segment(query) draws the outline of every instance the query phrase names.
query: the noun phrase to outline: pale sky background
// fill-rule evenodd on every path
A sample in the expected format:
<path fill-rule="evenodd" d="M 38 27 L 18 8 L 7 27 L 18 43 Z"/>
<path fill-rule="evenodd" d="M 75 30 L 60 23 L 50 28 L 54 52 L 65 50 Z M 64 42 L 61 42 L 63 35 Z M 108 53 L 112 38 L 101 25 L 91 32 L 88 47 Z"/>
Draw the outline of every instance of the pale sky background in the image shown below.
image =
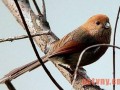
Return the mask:
<path fill-rule="evenodd" d="M 44 0 L 46 1 L 47 13 L 47 18 L 50 24 L 52 31 L 60 38 L 61 38 L 65 35 L 79 26 L 84 23 L 87 19 L 93 15 L 101 13 L 109 16 L 112 28 L 113 28 L 112 33 L 114 30 L 114 26 L 117 14 L 118 9 L 120 4 L 120 0 L 70 0 Z M 11 42 L 0 43 L 0 78 L 1 78 L 10 71 L 17 67 L 21 66 L 30 62 L 36 59 L 36 57 L 34 53 L 30 43 L 28 39 L 23 39 L 25 40 L 22 40 Z M 12 81 L 12 82 L 17 90 L 57 90 L 56 86 L 52 83 L 46 74 L 41 67 L 40 67 L 35 70 L 27 73 Z M 0 38 L 5 38 L 13 36 L 21 35 L 26 33 L 21 26 L 17 23 L 15 19 L 9 11 L 2 2 L 2 0 L 0 0 Z M 110 79 L 111 81 L 113 71 L 112 70 L 112 50 L 110 47 L 109 49 L 101 59 L 93 64 L 92 64 L 88 66 L 84 67 L 87 71 L 88 76 L 91 78 L 100 79 Z M 71 90 L 70 85 L 67 81 L 55 67 L 51 62 L 50 62 L 46 64 L 50 71 L 54 77 L 62 87 L 66 90 Z M 120 56 L 120 51 L 116 49 L 116 78 L 120 80 L 120 69 L 119 65 L 120 61 L 119 62 Z M 117 32 L 116 43 L 119 47 L 120 43 L 120 36 L 119 32 L 120 28 L 120 21 L 118 24 Z M 112 90 L 112 85 L 99 85 L 106 90 Z M 8 90 L 5 85 L 0 85 L 0 90 Z M 120 90 L 120 84 L 115 86 L 118 88 L 115 90 Z M 41 53 L 39 47 L 38 49 L 42 57 L 43 53 Z M 112 38 L 113 40 L 113 34 L 112 36 L 111 40 Z M 36 0 L 39 1 L 41 0 Z M 112 39 L 111 42 L 112 44 Z"/>

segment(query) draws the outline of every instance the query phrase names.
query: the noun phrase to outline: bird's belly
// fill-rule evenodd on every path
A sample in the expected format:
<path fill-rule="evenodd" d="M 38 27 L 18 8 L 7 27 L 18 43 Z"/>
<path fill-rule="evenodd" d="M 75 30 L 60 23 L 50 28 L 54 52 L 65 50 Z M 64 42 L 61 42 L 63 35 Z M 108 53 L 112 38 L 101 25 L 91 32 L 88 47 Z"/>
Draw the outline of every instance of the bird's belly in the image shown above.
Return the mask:
<path fill-rule="evenodd" d="M 90 52 L 88 51 L 84 53 L 82 57 L 80 62 L 80 66 L 84 66 L 92 63 L 96 61 L 100 58 L 95 52 L 91 52 L 90 50 Z M 74 53 L 76 54 L 72 54 L 69 58 L 65 59 L 65 63 L 71 65 L 69 66 L 73 65 L 76 66 L 77 63 L 79 59 L 80 53 Z M 66 60 L 67 60 L 67 61 L 66 62 Z"/>
<path fill-rule="evenodd" d="M 99 56 L 98 58 L 94 52 L 85 52 L 81 59 L 80 66 L 84 66 L 92 63 L 98 60 L 99 58 Z"/>
<path fill-rule="evenodd" d="M 80 53 L 76 53 L 68 55 L 63 55 L 57 56 L 50 58 L 50 60 L 55 61 L 56 61 L 63 64 L 67 64 L 71 66 L 76 66 L 77 62 L 78 62 L 81 51 Z M 100 56 L 99 54 L 101 53 L 101 49 L 100 48 L 97 52 L 94 50 L 86 51 L 83 55 L 81 59 L 80 66 L 83 66 L 88 65 L 98 60 L 104 53 L 103 52 Z M 107 50 L 103 50 L 104 52 Z"/>

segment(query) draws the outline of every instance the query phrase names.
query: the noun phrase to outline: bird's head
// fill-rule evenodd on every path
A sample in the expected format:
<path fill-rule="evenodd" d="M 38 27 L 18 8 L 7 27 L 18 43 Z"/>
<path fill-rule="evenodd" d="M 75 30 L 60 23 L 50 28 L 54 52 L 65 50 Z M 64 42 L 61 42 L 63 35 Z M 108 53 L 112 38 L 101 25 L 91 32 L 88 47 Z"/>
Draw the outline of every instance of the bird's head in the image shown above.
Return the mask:
<path fill-rule="evenodd" d="M 106 39 L 110 39 L 111 33 L 111 26 L 109 20 L 109 19 L 106 15 L 100 14 L 96 14 L 98 15 L 95 15 L 89 18 L 86 23 L 82 25 L 83 27 L 83 29 L 84 27 L 86 31 L 87 30 L 91 35 L 96 37 L 97 39 L 101 39 L 105 38 Z"/>

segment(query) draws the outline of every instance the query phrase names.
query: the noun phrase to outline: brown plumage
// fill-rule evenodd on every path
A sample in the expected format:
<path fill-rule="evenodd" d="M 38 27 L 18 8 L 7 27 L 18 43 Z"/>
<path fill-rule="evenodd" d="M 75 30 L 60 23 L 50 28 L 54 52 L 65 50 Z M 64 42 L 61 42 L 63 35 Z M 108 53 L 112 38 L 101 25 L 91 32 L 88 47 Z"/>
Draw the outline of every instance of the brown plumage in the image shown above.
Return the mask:
<path fill-rule="evenodd" d="M 82 50 L 91 45 L 100 44 L 104 44 L 102 43 L 108 44 L 110 43 L 111 29 L 110 22 L 109 24 L 109 19 L 106 15 L 98 14 L 99 15 L 95 15 L 88 19 L 88 21 L 73 31 L 68 34 L 58 41 L 54 43 L 50 49 L 50 50 L 47 54 L 50 60 L 57 60 L 56 58 L 62 58 L 58 60 L 64 64 L 67 64 L 71 66 L 75 66 L 79 58 L 79 56 L 82 51 Z M 80 66 L 84 66 L 92 63 L 98 60 L 106 51 L 108 47 L 104 46 L 100 47 L 93 48 L 87 51 L 83 56 L 81 61 Z"/>

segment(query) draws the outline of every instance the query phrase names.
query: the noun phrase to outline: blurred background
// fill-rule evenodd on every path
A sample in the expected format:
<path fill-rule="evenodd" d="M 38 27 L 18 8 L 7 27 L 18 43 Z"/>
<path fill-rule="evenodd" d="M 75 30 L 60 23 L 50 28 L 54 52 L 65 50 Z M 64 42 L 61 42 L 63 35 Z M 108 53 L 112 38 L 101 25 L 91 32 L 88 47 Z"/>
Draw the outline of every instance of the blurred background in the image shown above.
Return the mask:
<path fill-rule="evenodd" d="M 110 18 L 110 22 L 112 27 L 112 31 L 111 44 L 113 43 L 113 35 L 116 18 L 120 2 L 119 0 L 109 0 L 111 1 L 103 0 L 96 0 L 98 1 L 92 0 L 45 0 L 46 4 L 47 12 L 47 18 L 53 32 L 60 38 L 61 38 L 68 33 L 75 29 L 82 24 L 90 17 L 93 15 L 103 13 L 101 14 L 105 14 Z M 0 43 L 0 78 L 1 78 L 10 71 L 17 67 L 21 66 L 30 62 L 36 59 L 36 57 L 34 53 L 30 43 L 28 39 L 23 39 L 25 40 L 19 40 L 17 41 Z M 17 90 L 39 90 L 37 89 L 44 90 L 55 90 L 57 89 L 55 85 L 53 84 L 44 71 L 41 67 L 40 67 L 31 72 L 28 72 L 14 80 L 12 82 Z M 88 76 L 92 79 L 107 79 L 112 80 L 113 71 L 112 68 L 112 62 L 113 58 L 112 57 L 112 48 L 109 48 L 105 54 L 105 55 L 96 62 L 90 65 L 83 67 L 86 69 Z M 3 3 L 2 0 L 0 0 L 0 38 L 7 38 L 12 36 L 16 36 L 26 34 L 26 33 L 23 29 L 17 22 L 10 12 Z M 65 90 L 70 90 L 71 85 L 67 82 L 67 81 L 56 68 L 50 61 L 46 65 L 54 77 L 58 82 L 64 89 Z M 119 84 L 115 86 L 117 89 L 115 90 L 120 90 L 120 68 L 119 66 L 120 60 L 119 62 L 120 56 L 120 51 L 116 49 L 116 78 L 119 79 Z M 120 46 L 120 36 L 119 32 L 120 26 L 120 20 L 118 23 L 116 39 L 116 45 Z M 105 89 L 106 90 L 112 90 L 112 85 L 113 84 L 109 85 L 103 84 L 105 85 L 100 85 L 100 87 Z M 7 90 L 7 87 L 4 85 L 0 85 L 0 90 Z M 40 56 L 44 55 L 37 46 Z M 41 0 L 37 0 L 38 4 L 41 8 Z M 33 5 L 31 1 L 31 6 L 35 9 Z"/>

